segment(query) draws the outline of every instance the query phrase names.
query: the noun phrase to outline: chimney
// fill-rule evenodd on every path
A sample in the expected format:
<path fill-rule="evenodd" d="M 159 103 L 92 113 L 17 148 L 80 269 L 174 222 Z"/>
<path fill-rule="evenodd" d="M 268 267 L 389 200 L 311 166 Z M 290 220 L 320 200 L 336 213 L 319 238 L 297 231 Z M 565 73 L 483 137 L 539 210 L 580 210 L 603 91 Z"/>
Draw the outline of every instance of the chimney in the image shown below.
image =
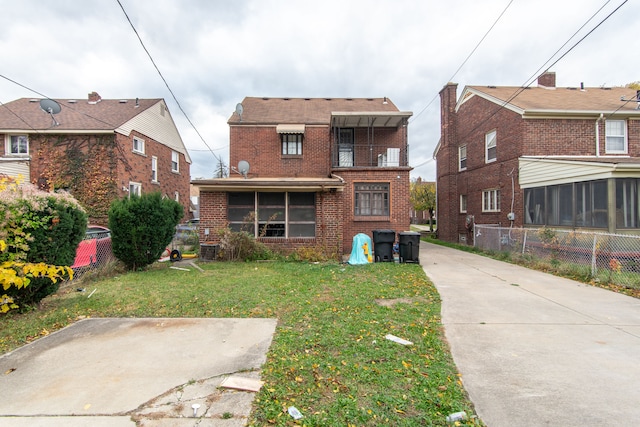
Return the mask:
<path fill-rule="evenodd" d="M 91 104 L 96 104 L 101 101 L 102 98 L 101 97 L 97 92 L 94 91 L 88 94 L 88 103 Z"/>
<path fill-rule="evenodd" d="M 555 88 L 556 86 L 556 76 L 555 72 L 549 72 L 547 71 L 538 77 L 538 86 L 549 88 Z"/>

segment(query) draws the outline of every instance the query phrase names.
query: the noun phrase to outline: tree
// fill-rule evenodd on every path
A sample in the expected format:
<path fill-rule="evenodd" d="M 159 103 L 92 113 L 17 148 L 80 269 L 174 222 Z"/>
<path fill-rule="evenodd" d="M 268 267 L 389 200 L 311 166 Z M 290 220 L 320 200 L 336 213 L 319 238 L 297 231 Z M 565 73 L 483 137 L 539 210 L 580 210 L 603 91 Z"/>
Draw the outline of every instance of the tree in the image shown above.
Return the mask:
<path fill-rule="evenodd" d="M 183 215 L 182 206 L 176 201 L 162 197 L 161 193 L 147 193 L 140 196 L 133 195 L 112 202 L 109 212 L 109 227 L 111 231 L 113 252 L 115 257 L 124 263 L 128 270 L 137 270 L 143 268 L 158 260 L 171 241 L 175 233 L 176 226 Z"/>
<path fill-rule="evenodd" d="M 429 213 L 429 217 L 430 231 L 433 231 L 433 221 L 436 203 L 436 194 L 435 183 L 431 182 L 423 182 L 420 177 L 410 183 L 410 201 L 414 210 L 419 211 L 425 211 Z"/>

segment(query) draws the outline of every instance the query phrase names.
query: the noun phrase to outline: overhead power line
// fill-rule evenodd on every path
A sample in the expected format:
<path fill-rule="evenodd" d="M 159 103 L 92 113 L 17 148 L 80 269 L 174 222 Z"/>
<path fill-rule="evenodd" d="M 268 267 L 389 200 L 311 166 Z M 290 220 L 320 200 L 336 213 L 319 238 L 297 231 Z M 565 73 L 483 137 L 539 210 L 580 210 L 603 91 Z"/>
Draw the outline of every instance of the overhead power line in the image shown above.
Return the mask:
<path fill-rule="evenodd" d="M 218 163 L 222 162 L 221 158 L 216 155 L 189 117 L 181 105 L 173 91 L 157 65 L 151 54 L 145 45 L 139 34 L 128 15 L 120 0 L 116 0 L 140 43 L 160 77 L 180 110 L 188 122 L 205 145 L 214 157 Z"/>

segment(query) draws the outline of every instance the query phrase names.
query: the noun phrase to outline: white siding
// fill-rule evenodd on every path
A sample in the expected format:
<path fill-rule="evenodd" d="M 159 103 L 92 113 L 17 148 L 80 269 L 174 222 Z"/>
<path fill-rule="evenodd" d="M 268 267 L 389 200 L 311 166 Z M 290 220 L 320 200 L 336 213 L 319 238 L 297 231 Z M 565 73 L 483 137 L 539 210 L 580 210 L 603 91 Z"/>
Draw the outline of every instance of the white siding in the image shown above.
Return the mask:
<path fill-rule="evenodd" d="M 169 147 L 174 150 L 184 154 L 185 158 L 188 163 L 192 163 L 191 159 L 182 140 L 175 124 L 168 110 L 164 101 L 160 101 L 116 129 L 116 132 L 126 135 L 130 134 L 133 129 Z M 164 115 L 161 113 L 164 108 Z"/>
<path fill-rule="evenodd" d="M 21 174 L 26 182 L 30 182 L 30 173 L 29 160 L 23 159 L 12 159 L 0 158 L 0 173 L 5 174 L 11 177 L 16 177 Z"/>
<path fill-rule="evenodd" d="M 521 188 L 528 188 L 551 185 L 611 178 L 618 174 L 615 172 L 623 172 L 616 163 L 606 163 L 563 160 L 554 160 L 542 158 L 521 158 L 519 160 L 519 183 Z M 629 168 L 625 168 L 625 176 L 629 176 Z"/>

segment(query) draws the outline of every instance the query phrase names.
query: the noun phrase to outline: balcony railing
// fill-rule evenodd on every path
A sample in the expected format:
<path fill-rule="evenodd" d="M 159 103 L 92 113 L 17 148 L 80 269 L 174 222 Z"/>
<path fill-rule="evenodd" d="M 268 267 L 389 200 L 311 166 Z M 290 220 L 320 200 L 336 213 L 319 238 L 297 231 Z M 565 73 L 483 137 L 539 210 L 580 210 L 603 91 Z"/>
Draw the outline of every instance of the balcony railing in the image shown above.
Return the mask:
<path fill-rule="evenodd" d="M 375 145 L 365 144 L 361 145 L 355 144 L 335 144 L 332 148 L 332 167 L 337 168 L 368 167 L 401 167 L 408 166 L 408 145 L 400 148 L 383 145 Z"/>

